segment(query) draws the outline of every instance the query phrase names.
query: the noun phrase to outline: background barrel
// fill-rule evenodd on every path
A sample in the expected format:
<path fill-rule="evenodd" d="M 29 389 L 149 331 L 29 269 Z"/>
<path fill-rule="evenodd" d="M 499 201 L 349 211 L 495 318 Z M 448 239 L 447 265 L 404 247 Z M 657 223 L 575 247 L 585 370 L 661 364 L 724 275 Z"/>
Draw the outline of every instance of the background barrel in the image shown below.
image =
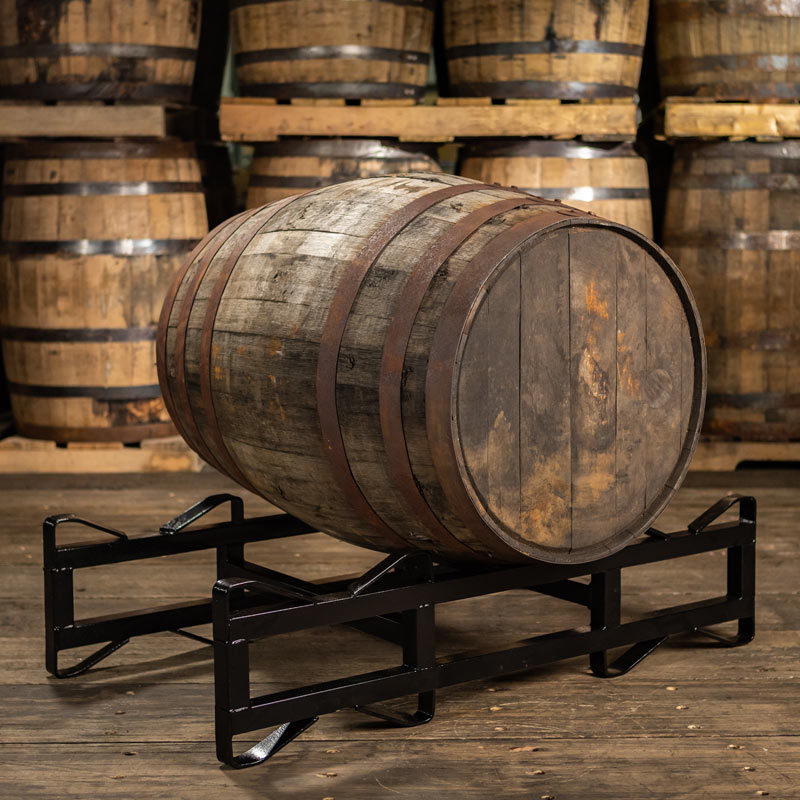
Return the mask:
<path fill-rule="evenodd" d="M 439 167 L 435 160 L 436 146 L 406 145 L 378 140 L 340 139 L 321 139 L 274 142 L 261 144 L 256 147 L 250 174 L 246 205 L 252 208 L 301 192 L 358 178 L 409 172 L 440 172 Z"/>
<path fill-rule="evenodd" d="M 231 0 L 231 21 L 234 56 L 240 91 L 244 96 L 263 96 L 279 98 L 320 97 L 369 98 L 421 97 L 424 92 L 433 33 L 434 1 L 430 0 L 288 0 L 278 3 L 267 0 Z"/>
<path fill-rule="evenodd" d="M 633 97 L 639 81 L 649 5 L 647 0 L 522 0 L 512 3 L 501 0 L 444 0 L 444 35 L 450 91 L 454 96 L 489 96 L 499 98 L 542 97 L 575 99 L 586 98 Z"/>
<path fill-rule="evenodd" d="M 190 98 L 199 38 L 200 0 L 132 0 L 122 3 L 111 0 L 76 0 L 70 2 L 42 2 L 38 0 L 0 0 L 0 97 L 8 99 L 64 100 L 73 99 L 120 99 L 188 102 Z"/>
<path fill-rule="evenodd" d="M 477 180 L 515 186 L 543 198 L 562 201 L 578 209 L 585 210 L 634 228 L 647 236 L 652 237 L 652 220 L 647 163 L 636 152 L 631 144 L 590 144 L 574 141 L 526 140 L 488 142 L 476 141 L 462 148 L 459 174 Z"/>
<path fill-rule="evenodd" d="M 786 141 L 770 145 L 752 142 L 684 145 L 678 148 L 668 198 L 664 237 L 665 247 L 675 259 L 695 293 L 705 328 L 708 351 L 708 403 L 705 421 L 705 432 L 749 440 L 800 439 L 800 193 L 800 142 Z"/>
<path fill-rule="evenodd" d="M 316 528 L 378 550 L 428 549 L 451 560 L 580 562 L 613 552 L 643 530 L 670 499 L 685 473 L 699 430 L 704 390 L 704 352 L 699 321 L 687 286 L 666 255 L 638 232 L 517 191 L 446 175 L 419 174 L 365 179 L 331 186 L 247 212 L 229 221 L 206 239 L 172 285 L 160 318 L 157 349 L 160 381 L 174 421 L 186 440 L 211 464 Z"/>
<path fill-rule="evenodd" d="M 690 95 L 723 99 L 798 99 L 800 95 L 800 4 L 794 0 L 741 2 L 737 0 L 692 0 L 656 0 L 657 45 L 659 73 L 663 94 Z"/>
<path fill-rule="evenodd" d="M 155 323 L 169 283 L 191 248 L 208 231 L 199 169 L 193 146 L 177 143 L 31 142 L 8 147 L 4 171 L 2 249 L 0 256 L 0 333 L 15 422 L 20 435 L 61 441 L 138 440 L 173 433 L 158 387 L 154 353 Z"/>

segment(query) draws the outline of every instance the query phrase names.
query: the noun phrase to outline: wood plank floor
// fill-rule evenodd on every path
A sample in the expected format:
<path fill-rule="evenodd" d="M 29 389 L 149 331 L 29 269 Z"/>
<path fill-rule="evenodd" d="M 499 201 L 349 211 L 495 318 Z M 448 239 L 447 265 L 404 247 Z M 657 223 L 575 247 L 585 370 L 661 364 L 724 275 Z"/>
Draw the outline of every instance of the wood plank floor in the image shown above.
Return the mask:
<path fill-rule="evenodd" d="M 240 491 L 216 474 L 65 476 L 8 475 L 0 483 L 4 523 L 0 529 L 0 704 L 0 798 L 296 798 L 300 800 L 378 800 L 394 798 L 500 798 L 720 800 L 769 796 L 770 800 L 800 799 L 800 473 L 693 473 L 658 525 L 664 529 L 680 527 L 730 489 L 753 492 L 759 500 L 757 639 L 750 646 L 726 651 L 689 636 L 669 642 L 626 677 L 603 681 L 588 674 L 586 659 L 575 659 L 529 673 L 441 690 L 435 721 L 413 730 L 390 729 L 349 711 L 327 716 L 265 766 L 239 772 L 221 768 L 214 758 L 211 648 L 168 633 L 135 640 L 87 675 L 63 682 L 48 677 L 44 669 L 40 522 L 49 513 L 73 511 L 134 533 L 153 528 L 202 496 L 224 490 Z M 395 647 L 345 629 L 324 629 L 277 637 L 252 647 L 253 693 L 379 668 L 396 662 Z M 76 612 L 79 617 L 207 595 L 213 580 L 213 558 L 207 552 L 76 572 Z M 551 598 L 514 592 L 452 604 L 437 611 L 440 654 L 493 645 L 588 622 L 584 610 Z M 624 608 L 628 614 L 718 594 L 724 578 L 724 554 L 710 554 L 631 570 L 623 578 Z M 317 534 L 248 547 L 249 558 L 305 578 L 353 572 L 375 564 L 377 555 Z M 266 503 L 247 495 L 248 514 L 263 513 Z"/>

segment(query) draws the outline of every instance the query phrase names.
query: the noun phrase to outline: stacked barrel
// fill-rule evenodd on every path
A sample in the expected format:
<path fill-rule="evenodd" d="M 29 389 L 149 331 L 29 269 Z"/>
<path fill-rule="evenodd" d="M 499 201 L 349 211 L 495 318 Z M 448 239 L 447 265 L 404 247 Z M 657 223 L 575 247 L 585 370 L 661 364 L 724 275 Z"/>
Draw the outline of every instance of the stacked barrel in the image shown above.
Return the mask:
<path fill-rule="evenodd" d="M 15 426 L 21 435 L 64 442 L 87 441 L 134 442 L 175 433 L 159 391 L 155 362 L 155 329 L 160 308 L 174 272 L 209 228 L 203 190 L 204 169 L 194 144 L 171 139 L 155 140 L 112 139 L 99 134 L 93 139 L 32 139 L 7 145 L 3 174 L 2 241 L 0 245 L 0 337 Z M 62 103 L 64 115 L 70 115 L 70 101 L 187 103 L 191 100 L 200 29 L 200 4 L 195 0 L 151 0 L 51 3 L 0 0 L 3 25 L 0 29 L 0 99 Z"/>
<path fill-rule="evenodd" d="M 781 140 L 773 129 L 767 140 L 708 142 L 717 132 L 700 124 L 695 133 L 707 141 L 685 141 L 677 145 L 668 196 L 663 245 L 675 259 L 694 291 L 705 327 L 709 376 L 705 432 L 709 435 L 745 441 L 800 440 L 800 307 L 797 302 L 800 278 L 800 140 Z M 657 0 L 657 37 L 660 80 L 664 94 L 683 95 L 715 101 L 780 102 L 800 100 L 800 3 L 683 2 Z"/>

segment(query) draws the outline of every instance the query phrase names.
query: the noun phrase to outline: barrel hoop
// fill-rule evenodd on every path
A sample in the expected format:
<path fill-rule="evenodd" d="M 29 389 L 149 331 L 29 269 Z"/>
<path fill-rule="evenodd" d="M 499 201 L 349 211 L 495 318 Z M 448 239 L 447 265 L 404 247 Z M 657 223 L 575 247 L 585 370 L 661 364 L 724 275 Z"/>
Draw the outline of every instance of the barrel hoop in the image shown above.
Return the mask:
<path fill-rule="evenodd" d="M 566 187 L 557 188 L 543 187 L 521 188 L 526 192 L 545 199 L 557 199 L 589 202 L 597 200 L 624 199 L 649 199 L 650 193 L 648 188 L 620 188 L 584 186 Z"/>
<path fill-rule="evenodd" d="M 783 191 L 795 191 L 800 190 L 800 174 L 782 173 L 771 173 L 741 174 L 737 175 L 727 174 L 696 175 L 684 173 L 677 173 L 671 178 L 670 187 L 674 189 L 705 189 L 738 190 L 761 189 Z"/>
<path fill-rule="evenodd" d="M 407 7 L 422 8 L 426 10 L 435 11 L 436 0 L 362 0 L 362 2 L 370 2 L 383 3 Z M 230 0 L 230 8 L 232 11 L 238 8 L 254 5 L 262 5 L 280 2 L 292 2 L 292 0 Z"/>
<path fill-rule="evenodd" d="M 75 100 L 102 99 L 156 100 L 171 100 L 185 102 L 189 100 L 191 93 L 191 84 L 165 84 L 146 82 L 98 81 L 93 82 L 56 84 L 48 83 L 32 83 L 6 84 L 0 87 L 0 99 Z"/>
<path fill-rule="evenodd" d="M 707 55 L 690 57 L 686 56 L 675 57 L 661 60 L 658 66 L 667 74 L 674 73 L 701 72 L 721 70 L 731 71 L 742 70 L 781 71 L 800 69 L 800 54 L 783 54 Z M 728 75 L 718 76 L 727 79 Z"/>
<path fill-rule="evenodd" d="M 0 46 L 0 59 L 19 58 L 40 58 L 45 59 L 65 57 L 104 57 L 108 58 L 165 59 L 193 61 L 197 56 L 197 48 L 125 43 L 67 42 L 65 43 L 28 43 Z"/>
<path fill-rule="evenodd" d="M 147 255 L 185 255 L 198 243 L 198 239 L 118 239 L 108 240 L 78 239 L 76 240 L 39 241 L 14 241 L 0 242 L 0 253 L 14 255 L 35 255 L 64 254 L 81 256 L 104 255 L 132 256 Z"/>
<path fill-rule="evenodd" d="M 78 159 L 123 159 L 137 158 L 146 159 L 169 158 L 197 158 L 197 152 L 194 143 L 174 141 L 117 141 L 113 142 L 69 141 L 26 141 L 25 143 L 9 144 L 6 151 L 6 162 L 18 160 L 47 159 L 67 160 Z"/>
<path fill-rule="evenodd" d="M 800 332 L 793 330 L 770 330 L 747 332 L 736 332 L 723 334 L 715 331 L 707 330 L 705 335 L 707 348 L 732 349 L 746 349 L 756 351 L 775 351 L 792 350 L 800 347 Z"/>
<path fill-rule="evenodd" d="M 528 41 L 485 43 L 477 43 L 450 47 L 444 52 L 449 60 L 476 57 L 534 54 L 563 54 L 567 53 L 590 54 L 610 54 L 641 57 L 644 49 L 642 44 L 596 40 L 581 40 L 555 38 L 539 41 Z"/>
<path fill-rule="evenodd" d="M 154 181 L 116 182 L 86 181 L 82 182 L 24 184 L 7 184 L 2 187 L 3 196 L 35 196 L 58 195 L 84 196 L 105 195 L 132 196 L 143 196 L 172 193 L 203 193 L 202 183 L 188 182 Z"/>
<path fill-rule="evenodd" d="M 671 231 L 665 238 L 668 247 L 716 247 L 726 250 L 764 250 L 775 251 L 800 250 L 800 230 L 773 230 L 755 233 L 738 231 Z"/>
<path fill-rule="evenodd" d="M 210 463 L 221 471 L 225 471 L 217 457 L 205 442 L 197 424 L 191 404 L 188 391 L 185 367 L 185 349 L 189 318 L 194 305 L 198 289 L 211 263 L 230 236 L 238 230 L 245 221 L 259 210 L 256 208 L 228 220 L 215 238 L 209 241 L 209 247 L 205 249 L 197 262 L 192 259 L 187 266 L 196 263 L 197 268 L 184 296 L 183 304 L 179 311 L 175 334 L 174 357 L 175 383 L 175 395 L 169 395 L 174 404 L 180 419 L 185 422 L 190 435 L 196 443 L 198 451 Z"/>
<path fill-rule="evenodd" d="M 701 2 L 688 2 L 684 0 L 658 0 L 657 21 L 661 26 L 666 22 L 679 22 L 706 17 L 714 19 L 724 16 L 800 17 L 800 0 L 724 0 L 715 3 Z"/>
<path fill-rule="evenodd" d="M 160 390 L 158 384 L 149 385 L 112 387 L 98 386 L 58 386 L 23 384 L 8 380 L 8 389 L 11 394 L 40 397 L 59 398 L 83 397 L 104 400 L 123 400 L 152 399 L 160 396 Z"/>
<path fill-rule="evenodd" d="M 590 143 L 574 141 L 534 140 L 502 141 L 479 141 L 466 144 L 462 150 L 462 157 L 467 158 L 525 157 L 554 157 L 572 159 L 620 158 L 640 158 L 630 142 L 604 142 Z"/>
<path fill-rule="evenodd" d="M 724 406 L 745 409 L 755 408 L 760 409 L 783 408 L 800 408 L 800 393 L 783 393 L 775 392 L 773 393 L 708 393 L 707 398 L 707 405 L 717 407 Z"/>
<path fill-rule="evenodd" d="M 217 449 L 215 455 L 225 468 L 225 472 L 254 493 L 259 492 L 244 475 L 238 466 L 223 439 L 215 409 L 211 385 L 211 368 L 214 327 L 222 296 L 232 273 L 241 255 L 274 216 L 288 205 L 305 195 L 295 195 L 275 202 L 270 207 L 254 210 L 263 212 L 262 217 L 257 220 L 258 224 L 252 234 L 242 236 L 242 240 L 232 249 L 222 267 L 210 294 L 202 325 L 199 352 L 199 375 L 201 399 L 201 405 L 205 413 L 207 426 L 212 440 Z M 246 224 L 252 215 L 248 214 L 248 218 L 242 221 Z"/>
<path fill-rule="evenodd" d="M 156 326 L 116 328 L 53 328 L 10 326 L 0 326 L 0 338 L 12 341 L 35 342 L 71 342 L 94 343 L 129 342 L 151 341 L 155 339 L 156 331 Z"/>
<path fill-rule="evenodd" d="M 317 139 L 313 140 L 286 140 L 256 145 L 254 159 L 298 156 L 302 157 L 317 156 L 328 158 L 371 158 L 383 160 L 399 160 L 435 156 L 437 146 L 433 143 L 415 143 L 400 147 L 394 142 L 387 143 L 379 139 Z"/>
<path fill-rule="evenodd" d="M 521 207 L 537 204 L 537 199 L 518 196 L 495 201 L 468 214 L 452 226 L 417 262 L 394 306 L 392 318 L 385 338 L 381 364 L 379 392 L 382 438 L 392 479 L 410 508 L 430 531 L 435 540 L 446 547 L 474 552 L 472 548 L 449 531 L 428 504 L 415 479 L 406 443 L 402 411 L 402 394 L 403 370 L 408 344 L 418 312 L 431 282 L 442 266 L 465 241 L 488 221 L 505 212 Z"/>
<path fill-rule="evenodd" d="M 485 184 L 472 183 L 452 185 L 424 194 L 389 216 L 377 230 L 372 233 L 341 279 L 330 305 L 320 340 L 316 380 L 316 398 L 325 454 L 345 498 L 362 519 L 396 547 L 407 547 L 409 542 L 396 532 L 378 515 L 362 492 L 350 468 L 342 433 L 337 404 L 337 380 L 340 349 L 351 311 L 364 281 L 371 268 L 384 250 L 396 236 L 423 213 L 440 202 L 464 193 L 496 188 Z"/>
<path fill-rule="evenodd" d="M 171 422 L 149 423 L 119 426 L 99 427 L 76 427 L 46 426 L 17 421 L 16 428 L 19 435 L 32 438 L 45 439 L 57 442 L 74 441 L 98 442 L 102 441 L 137 442 L 151 438 L 162 438 L 174 435 L 176 431 Z"/>
<path fill-rule="evenodd" d="M 510 80 L 508 81 L 474 82 L 462 82 L 451 87 L 453 96 L 471 96 L 507 98 L 524 98 L 528 97 L 570 99 L 631 97 L 636 87 L 620 84 L 567 81 L 526 80 Z"/>
<path fill-rule="evenodd" d="M 170 319 L 178 292 L 189 270 L 205 247 L 233 220 L 225 220 L 204 237 L 187 256 L 181 267 L 177 272 L 166 294 L 159 317 L 156 338 L 156 364 L 158 377 L 166 407 L 180 434 L 193 450 L 205 459 L 206 455 L 201 450 L 204 443 L 194 441 L 178 411 L 173 398 L 167 370 L 167 337 Z M 232 219 L 238 219 L 238 215 Z"/>
<path fill-rule="evenodd" d="M 241 84 L 240 89 L 243 96 L 268 97 L 279 99 L 290 99 L 298 97 L 341 98 L 357 99 L 368 98 L 393 98 L 404 97 L 421 98 L 425 91 L 425 86 L 421 85 L 390 82 L 283 82 L 281 83 L 265 83 Z"/>
<path fill-rule="evenodd" d="M 392 62 L 427 65 L 429 58 L 429 52 L 411 51 L 389 48 L 350 44 L 348 45 L 317 45 L 288 48 L 271 48 L 240 52 L 235 55 L 234 60 L 237 67 L 258 63 L 322 59 L 349 59 Z"/>

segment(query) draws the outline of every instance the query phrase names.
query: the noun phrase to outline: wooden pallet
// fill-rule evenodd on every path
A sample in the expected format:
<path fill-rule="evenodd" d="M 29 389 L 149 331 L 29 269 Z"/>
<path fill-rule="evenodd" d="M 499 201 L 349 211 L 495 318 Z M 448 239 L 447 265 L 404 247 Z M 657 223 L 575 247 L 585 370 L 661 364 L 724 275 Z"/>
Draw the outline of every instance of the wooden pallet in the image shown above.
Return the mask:
<path fill-rule="evenodd" d="M 98 443 L 71 443 L 63 448 L 50 441 L 29 439 L 17 436 L 12 436 L 0 441 L 0 474 L 21 473 L 54 473 L 59 474 L 164 472 L 200 472 L 204 463 L 178 436 L 160 439 L 145 440 L 137 446 L 125 446 L 120 442 Z"/>
<path fill-rule="evenodd" d="M 779 141 L 783 139 L 800 137 L 800 103 L 794 102 L 780 103 L 726 102 L 697 98 L 669 97 L 664 104 L 664 136 L 659 138 L 727 138 L 735 141 L 752 138 L 762 141 Z"/>
<path fill-rule="evenodd" d="M 796 462 L 800 464 L 800 442 L 750 442 L 704 439 L 699 443 L 690 467 L 691 470 L 716 471 L 730 471 L 736 469 L 737 465 L 745 461 L 766 462 Z"/>
<path fill-rule="evenodd" d="M 457 138 L 509 136 L 522 137 L 544 136 L 562 139 L 581 137 L 588 140 L 634 140 L 637 129 L 637 108 L 633 101 L 564 103 L 558 100 L 533 100 L 494 102 L 489 98 L 440 98 L 433 104 L 406 103 L 399 108 L 397 101 L 363 101 L 358 105 L 346 105 L 345 101 L 307 102 L 298 100 L 284 104 L 268 98 L 223 98 L 220 111 L 220 127 L 223 139 L 231 141 L 274 141 L 283 136 L 315 136 L 396 137 L 403 141 L 449 142 Z"/>

